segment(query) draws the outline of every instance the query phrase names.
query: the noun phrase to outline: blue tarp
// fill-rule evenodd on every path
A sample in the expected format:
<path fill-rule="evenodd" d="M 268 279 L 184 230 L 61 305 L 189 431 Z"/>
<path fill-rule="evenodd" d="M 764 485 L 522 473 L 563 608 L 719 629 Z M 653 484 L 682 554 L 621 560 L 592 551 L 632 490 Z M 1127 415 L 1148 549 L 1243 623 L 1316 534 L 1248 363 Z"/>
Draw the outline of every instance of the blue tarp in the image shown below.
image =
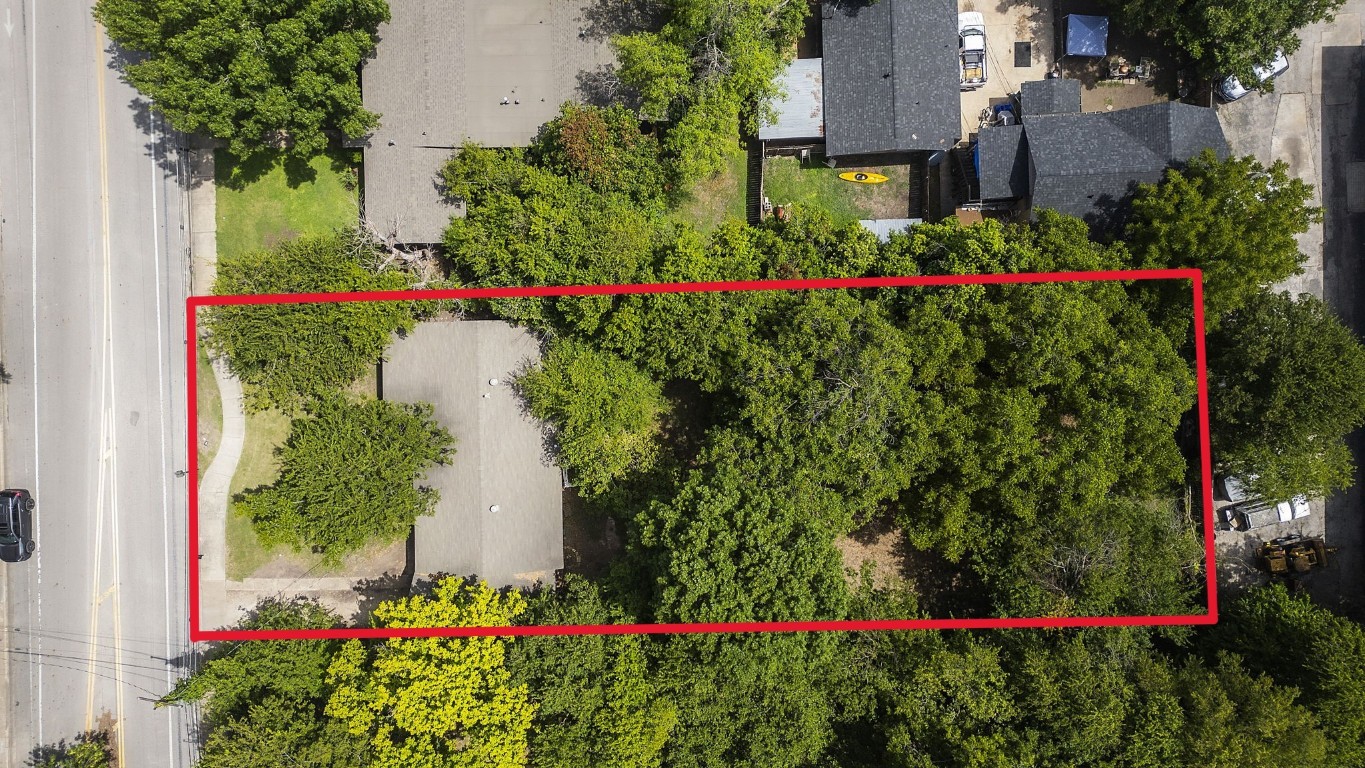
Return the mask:
<path fill-rule="evenodd" d="M 1071 14 L 1066 17 L 1066 44 L 1065 55 L 1072 56 L 1101 57 L 1107 55 L 1107 38 L 1108 18 L 1103 16 L 1095 16 Z"/>

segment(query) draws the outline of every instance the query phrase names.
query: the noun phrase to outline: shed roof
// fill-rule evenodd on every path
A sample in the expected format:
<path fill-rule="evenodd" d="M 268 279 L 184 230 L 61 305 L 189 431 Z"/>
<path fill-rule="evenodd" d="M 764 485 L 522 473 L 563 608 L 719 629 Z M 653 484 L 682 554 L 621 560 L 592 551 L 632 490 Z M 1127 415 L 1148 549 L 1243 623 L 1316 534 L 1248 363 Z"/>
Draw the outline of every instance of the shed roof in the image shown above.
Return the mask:
<path fill-rule="evenodd" d="M 529 585 L 538 580 L 551 581 L 555 570 L 563 567 L 562 479 L 560 471 L 545 457 L 543 430 L 526 414 L 508 382 L 524 366 L 539 360 L 539 343 L 525 330 L 500 321 L 446 321 L 421 323 L 407 337 L 393 341 L 383 366 L 382 387 L 385 399 L 432 403 L 435 418 L 456 438 L 456 451 L 449 465 L 432 468 L 424 482 L 441 492 L 435 515 L 418 519 L 415 528 L 414 573 L 420 576 L 442 573 L 477 575 L 493 586 Z"/>
<path fill-rule="evenodd" d="M 1021 111 L 1024 117 L 1034 115 L 1079 113 L 1081 109 L 1081 84 L 1078 80 L 1062 78 L 1048 78 L 1048 79 L 1024 82 L 1020 88 Z"/>
<path fill-rule="evenodd" d="M 913 226 L 922 224 L 923 220 L 919 218 L 894 218 L 892 219 L 871 219 L 858 221 L 862 226 L 875 234 L 881 242 L 887 242 L 893 233 L 905 233 Z"/>
<path fill-rule="evenodd" d="M 824 137 L 822 58 L 792 60 L 777 82 L 785 95 L 772 105 L 776 115 L 775 120 L 760 127 L 759 140 L 819 139 Z"/>
<path fill-rule="evenodd" d="M 957 3 L 953 0 L 882 0 L 874 4 L 823 2 L 824 110 L 827 154 L 832 157 L 927 150 L 948 150 L 960 137 L 960 75 L 957 57 Z"/>

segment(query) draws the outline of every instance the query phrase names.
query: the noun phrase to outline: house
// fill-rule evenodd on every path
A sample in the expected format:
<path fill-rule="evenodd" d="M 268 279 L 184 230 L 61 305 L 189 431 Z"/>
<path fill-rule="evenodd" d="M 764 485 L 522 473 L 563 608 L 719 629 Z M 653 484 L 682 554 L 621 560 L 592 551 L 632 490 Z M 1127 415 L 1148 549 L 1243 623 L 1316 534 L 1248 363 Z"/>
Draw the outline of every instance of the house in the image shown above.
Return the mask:
<path fill-rule="evenodd" d="M 390 345 L 381 369 L 381 393 L 385 399 L 433 404 L 434 418 L 456 438 L 455 452 L 449 464 L 432 468 L 423 482 L 441 494 L 434 515 L 419 518 L 415 524 L 412 570 L 418 580 L 441 572 L 459 576 L 476 575 L 495 588 L 553 582 L 554 572 L 563 567 L 562 473 L 547 457 L 543 428 L 527 415 L 510 382 L 516 373 L 539 360 L 539 342 L 526 330 L 501 321 L 427 321 Z"/>
<path fill-rule="evenodd" d="M 471 0 L 389 0 L 392 21 L 379 25 L 375 54 L 361 68 L 363 106 L 380 115 L 381 124 L 365 143 L 361 201 L 366 219 L 383 233 L 407 244 L 438 244 L 452 216 L 463 214 L 458 202 L 446 199 L 440 187 L 439 171 L 456 149 L 468 141 L 495 147 L 526 146 L 565 101 L 585 101 L 598 73 L 614 59 L 605 32 L 585 22 L 592 0 L 500 0 L 494 3 Z"/>
<path fill-rule="evenodd" d="M 911 162 L 916 154 L 950 150 L 961 136 L 956 2 L 949 0 L 882 0 L 876 3 L 826 2 L 821 5 L 821 59 L 795 59 L 779 79 L 785 95 L 773 104 L 775 118 L 760 128 L 759 139 L 776 145 L 815 146 L 835 165 L 894 161 Z"/>
<path fill-rule="evenodd" d="M 1230 153 L 1216 114 L 1210 109 L 1172 101 L 1116 111 L 1080 113 L 1079 83 L 1059 79 L 1022 85 L 1018 124 L 982 128 L 976 138 L 974 156 L 979 182 L 979 202 L 985 205 L 1011 204 L 1020 214 L 1028 215 L 1044 207 L 1086 220 L 1096 232 L 1111 231 L 1121 223 L 1125 209 L 1138 184 L 1159 182 L 1167 169 L 1189 160 L 1207 148 L 1223 159 Z"/>

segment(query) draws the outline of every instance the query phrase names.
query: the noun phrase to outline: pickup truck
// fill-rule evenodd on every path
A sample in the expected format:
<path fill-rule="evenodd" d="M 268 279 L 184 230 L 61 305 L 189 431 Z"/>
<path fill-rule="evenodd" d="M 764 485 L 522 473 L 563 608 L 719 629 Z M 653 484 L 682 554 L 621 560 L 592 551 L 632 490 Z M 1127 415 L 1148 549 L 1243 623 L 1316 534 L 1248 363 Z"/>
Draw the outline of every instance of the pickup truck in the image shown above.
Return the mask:
<path fill-rule="evenodd" d="M 960 90 L 975 90 L 985 85 L 987 81 L 987 55 L 984 16 L 979 12 L 961 12 L 959 18 Z"/>

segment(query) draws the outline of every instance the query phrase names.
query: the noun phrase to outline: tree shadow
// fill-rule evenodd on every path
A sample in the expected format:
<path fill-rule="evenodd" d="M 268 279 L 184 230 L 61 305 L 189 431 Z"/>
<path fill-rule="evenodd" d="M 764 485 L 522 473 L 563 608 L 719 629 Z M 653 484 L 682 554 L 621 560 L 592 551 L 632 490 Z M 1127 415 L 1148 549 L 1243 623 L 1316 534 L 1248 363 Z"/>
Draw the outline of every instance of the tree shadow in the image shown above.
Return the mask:
<path fill-rule="evenodd" d="M 668 11 L 665 4 L 648 2 L 622 3 L 618 0 L 592 0 L 581 10 L 579 38 L 603 42 L 613 36 L 660 29 L 668 18 Z"/>
<path fill-rule="evenodd" d="M 62 739 L 57 742 L 33 747 L 24 763 L 32 768 L 65 768 L 69 766 L 89 765 L 88 757 L 80 753 L 89 749 L 85 745 L 93 745 L 104 753 L 109 765 L 113 765 L 114 755 L 112 747 L 114 722 L 112 715 L 105 710 L 97 722 L 98 728 L 81 733 L 71 740 Z"/>
<path fill-rule="evenodd" d="M 597 107 L 606 108 L 618 103 L 630 109 L 638 109 L 641 101 L 638 92 L 623 83 L 612 65 L 603 64 L 593 69 L 580 71 L 576 76 L 577 82 L 576 94 L 582 102 Z"/>

